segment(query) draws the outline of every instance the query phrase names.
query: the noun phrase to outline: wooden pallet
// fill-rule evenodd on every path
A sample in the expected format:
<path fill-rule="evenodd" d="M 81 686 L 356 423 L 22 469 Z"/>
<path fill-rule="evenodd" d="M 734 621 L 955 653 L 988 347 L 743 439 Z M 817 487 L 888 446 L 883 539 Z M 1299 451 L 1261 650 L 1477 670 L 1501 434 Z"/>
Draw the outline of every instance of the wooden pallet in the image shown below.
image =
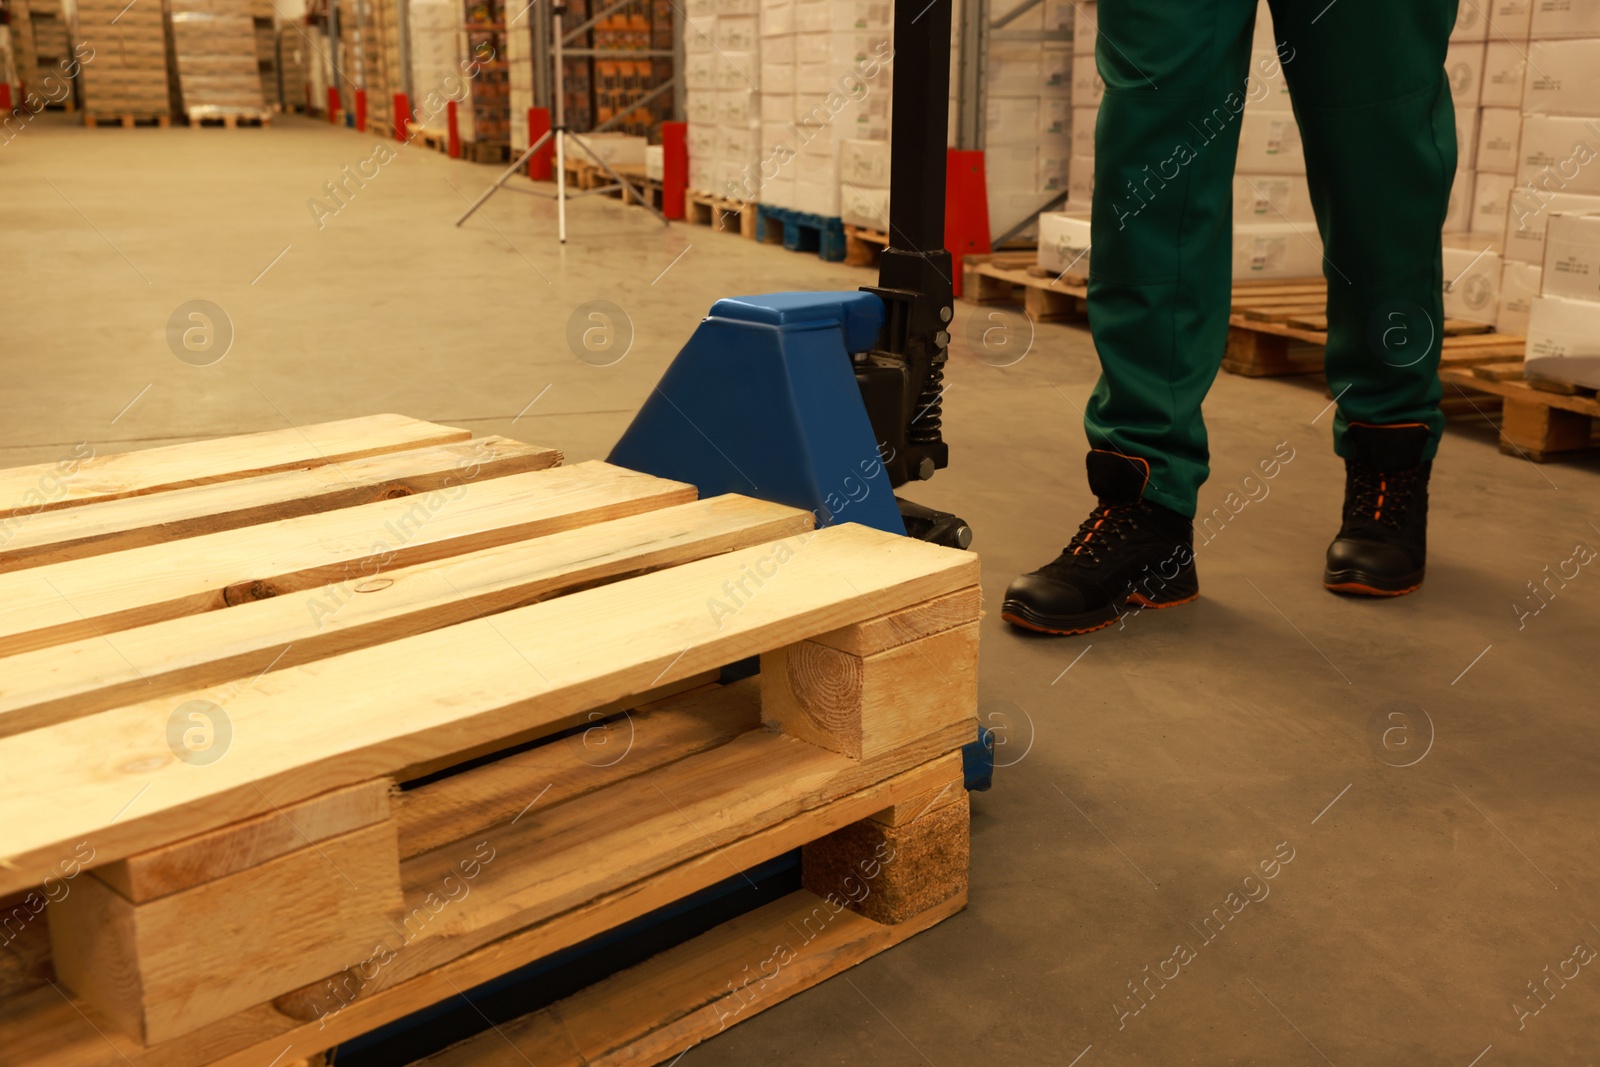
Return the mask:
<path fill-rule="evenodd" d="M 1083 274 L 1055 275 L 1038 267 L 1035 253 L 998 253 L 964 256 L 961 300 L 979 305 L 1020 303 L 1034 322 L 1066 321 L 1087 321 L 1087 276 Z"/>
<path fill-rule="evenodd" d="M 1512 361 L 1488 362 L 1473 366 L 1443 367 L 1439 373 L 1447 388 L 1447 400 L 1452 390 L 1459 396 L 1487 394 L 1501 402 L 1500 451 L 1539 462 L 1600 456 L 1600 401 L 1593 390 L 1542 379 L 1526 379 L 1521 358 Z"/>
<path fill-rule="evenodd" d="M 804 890 L 737 918 L 509 1027 L 527 1058 L 543 1063 L 654 1063 L 943 919 L 965 905 L 968 815 L 960 749 L 975 731 L 978 594 L 976 557 L 848 524 L 813 533 L 810 513 L 734 495 L 698 501 L 693 487 L 591 461 L 564 467 L 553 451 L 390 415 L 118 455 L 74 454 L 60 462 L 0 472 L 0 594 L 12 608 L 0 621 L 0 766 L 0 901 L 6 917 L 0 961 L 0 1044 L 7 1067 L 182 1067 L 317 1062 L 328 1049 L 629 923 L 799 847 Z M 760 655 L 761 674 L 722 685 L 722 667 Z"/>
<path fill-rule="evenodd" d="M 602 195 L 629 203 L 635 202 L 637 198 L 623 186 L 617 184 L 602 168 L 590 161 L 580 160 L 569 157 L 566 161 L 569 183 L 579 190 L 600 190 Z M 658 180 L 648 178 L 644 165 L 614 164 L 613 170 L 643 193 L 650 203 L 659 210 L 662 206 L 662 183 Z"/>
<path fill-rule="evenodd" d="M 194 108 L 188 114 L 189 125 L 193 127 L 219 127 L 229 129 L 241 127 L 270 127 L 272 123 L 272 112 L 265 110 L 254 112 L 229 112 L 215 113 L 211 108 Z"/>
<path fill-rule="evenodd" d="M 848 265 L 857 266 L 876 267 L 880 264 L 882 250 L 889 244 L 888 234 L 881 231 L 845 224 L 844 228 L 846 252 L 844 262 Z"/>
<path fill-rule="evenodd" d="M 758 239 L 758 205 L 753 202 L 718 196 L 705 191 L 689 190 L 685 195 L 686 221 L 692 224 L 708 226 L 717 231 L 735 233 L 749 239 Z"/>
<path fill-rule="evenodd" d="M 843 262 L 847 255 L 843 221 L 838 216 L 826 216 L 768 205 L 751 205 L 756 215 L 754 237 L 762 243 L 782 245 L 786 250 L 811 253 L 828 262 Z"/>
<path fill-rule="evenodd" d="M 170 115 L 158 113 L 139 113 L 133 112 L 111 113 L 84 111 L 83 118 L 85 127 L 90 128 L 117 126 L 123 128 L 132 128 L 139 125 L 169 128 L 171 123 Z"/>
<path fill-rule="evenodd" d="M 1222 367 L 1229 372 L 1252 377 L 1321 373 L 1327 337 L 1326 284 L 1324 279 L 1310 278 L 1275 281 L 1234 282 L 1228 345 Z M 1445 319 L 1442 344 L 1449 358 L 1469 359 L 1473 358 L 1450 349 L 1470 347 L 1459 344 L 1462 339 L 1492 333 L 1490 325 L 1463 320 Z M 1500 336 L 1486 343 L 1499 350 L 1493 356 L 1503 360 L 1511 344 L 1521 345 L 1523 339 Z M 1488 351 L 1477 353 L 1488 358 Z"/>

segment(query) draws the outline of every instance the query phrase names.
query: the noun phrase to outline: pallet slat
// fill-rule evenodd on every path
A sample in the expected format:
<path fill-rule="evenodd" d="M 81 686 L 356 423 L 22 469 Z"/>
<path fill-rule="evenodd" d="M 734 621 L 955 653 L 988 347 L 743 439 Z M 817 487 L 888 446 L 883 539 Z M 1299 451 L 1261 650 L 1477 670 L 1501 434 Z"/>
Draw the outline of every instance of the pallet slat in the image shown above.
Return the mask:
<path fill-rule="evenodd" d="M 125 629 L 338 583 L 371 578 L 384 568 L 418 563 L 694 499 L 695 488 L 595 462 L 464 484 L 454 499 L 444 494 L 390 500 L 189 538 L 183 541 L 0 574 L 0 599 L 17 609 L 0 622 L 0 656 L 92 637 L 106 638 Z"/>
<path fill-rule="evenodd" d="M 60 462 L 0 470 L 0 517 L 25 515 L 88 503 L 308 466 L 312 466 L 469 439 L 470 432 L 389 414 L 149 449 L 82 458 L 77 449 Z M 61 469 L 71 463 L 70 473 Z"/>
<path fill-rule="evenodd" d="M 334 584 L 305 597 L 278 597 L 120 631 L 110 642 L 99 636 L 15 655 L 6 661 L 9 674 L 20 681 L 0 691 L 0 738 L 136 701 L 194 691 L 196 696 L 224 704 L 256 675 L 461 622 L 618 577 L 802 534 L 811 528 L 809 513 L 731 495 L 675 506 L 452 557 Z"/>
<path fill-rule="evenodd" d="M 104 501 L 32 516 L 0 546 L 0 572 L 107 553 L 276 520 L 448 488 L 461 482 L 544 469 L 560 464 L 560 452 L 496 437 L 486 437 L 467 442 L 432 446 Z"/>
<path fill-rule="evenodd" d="M 799 890 L 531 1015 L 514 1020 L 417 1063 L 417 1067 L 526 1067 L 527 1062 L 564 1067 L 663 1063 L 722 1031 L 733 1021 L 752 1016 L 895 945 L 966 907 L 965 892 L 903 924 L 885 925 L 835 907 L 813 892 Z M 752 971 L 773 960 L 783 961 L 769 979 L 752 980 Z"/>

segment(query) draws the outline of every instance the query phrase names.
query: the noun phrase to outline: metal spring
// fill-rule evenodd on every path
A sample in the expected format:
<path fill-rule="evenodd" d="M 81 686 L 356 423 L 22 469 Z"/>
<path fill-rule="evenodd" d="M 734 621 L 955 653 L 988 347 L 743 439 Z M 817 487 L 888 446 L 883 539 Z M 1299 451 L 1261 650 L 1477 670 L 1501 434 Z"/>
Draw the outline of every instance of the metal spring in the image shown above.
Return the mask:
<path fill-rule="evenodd" d="M 936 364 L 930 367 L 922 389 L 917 398 L 913 419 L 908 429 L 908 442 L 915 444 L 936 444 L 941 441 L 942 420 L 943 364 Z"/>

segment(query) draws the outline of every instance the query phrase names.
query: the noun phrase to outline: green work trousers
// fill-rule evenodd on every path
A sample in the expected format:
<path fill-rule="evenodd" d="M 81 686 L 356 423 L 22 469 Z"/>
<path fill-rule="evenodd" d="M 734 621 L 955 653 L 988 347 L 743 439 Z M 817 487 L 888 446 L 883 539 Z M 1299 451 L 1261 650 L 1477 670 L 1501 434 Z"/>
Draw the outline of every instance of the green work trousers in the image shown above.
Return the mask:
<path fill-rule="evenodd" d="M 1210 468 L 1201 404 L 1218 371 L 1226 345 L 1231 289 L 1233 175 L 1244 108 L 1267 89 L 1251 53 L 1257 0 L 1100 0 L 1096 60 L 1105 88 L 1096 128 L 1088 318 L 1103 370 L 1084 414 L 1090 445 L 1141 457 L 1151 464 L 1145 497 L 1190 517 Z M 1328 281 L 1326 371 L 1338 409 L 1333 425 L 1337 453 L 1349 423 L 1423 422 L 1433 430 L 1429 458 L 1443 429 L 1437 371 L 1442 311 L 1441 231 L 1457 164 L 1454 110 L 1443 61 L 1459 0 L 1270 0 L 1277 54 L 1302 136 L 1310 196 L 1323 243 L 1323 273 Z"/>

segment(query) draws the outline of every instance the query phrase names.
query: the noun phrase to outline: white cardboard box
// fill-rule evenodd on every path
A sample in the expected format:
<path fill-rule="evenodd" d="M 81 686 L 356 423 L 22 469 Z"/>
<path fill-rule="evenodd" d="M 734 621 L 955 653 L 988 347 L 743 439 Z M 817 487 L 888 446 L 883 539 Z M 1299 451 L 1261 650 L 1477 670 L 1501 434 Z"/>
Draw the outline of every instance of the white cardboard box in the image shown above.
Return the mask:
<path fill-rule="evenodd" d="M 1054 193 L 1068 190 L 1070 179 L 1070 156 L 1069 147 L 1063 143 L 1042 145 L 1039 151 L 1037 178 L 1035 188 L 1039 193 Z"/>
<path fill-rule="evenodd" d="M 1600 303 L 1600 214 L 1555 213 L 1547 223 L 1542 276 L 1542 295 Z"/>
<path fill-rule="evenodd" d="M 1305 166 L 1299 129 L 1292 115 L 1270 112 L 1256 112 L 1247 108 L 1240 119 L 1240 138 L 1235 171 L 1244 173 L 1305 174 Z"/>
<path fill-rule="evenodd" d="M 1539 296 L 1542 270 L 1539 265 L 1510 261 L 1503 263 L 1499 310 L 1495 324 L 1496 332 L 1513 335 L 1526 335 L 1533 300 Z"/>
<path fill-rule="evenodd" d="M 1477 171 L 1513 176 L 1518 172 L 1520 139 L 1523 119 L 1520 112 L 1512 108 L 1483 108 L 1479 116 L 1479 131 L 1475 167 Z"/>
<path fill-rule="evenodd" d="M 1471 171 L 1459 170 L 1455 173 L 1450 192 L 1446 217 L 1441 231 L 1446 235 L 1465 233 L 1470 227 L 1474 202 L 1473 196 L 1474 176 Z"/>
<path fill-rule="evenodd" d="M 1488 40 L 1525 42 L 1529 39 L 1530 23 L 1534 0 L 1474 0 L 1489 11 Z"/>
<path fill-rule="evenodd" d="M 885 188 L 868 188 L 841 182 L 840 194 L 840 215 L 843 222 L 853 225 L 885 232 L 888 228 L 889 190 Z"/>
<path fill-rule="evenodd" d="M 1555 41 L 1535 41 L 1530 44 L 1523 92 L 1522 109 L 1529 114 L 1587 116 L 1600 115 L 1600 39 L 1574 39 Z"/>
<path fill-rule="evenodd" d="M 1035 145 L 1039 137 L 1041 110 L 1041 98 L 1037 96 L 1006 95 L 997 93 L 988 95 L 986 114 L 986 141 L 989 146 L 1020 144 Z"/>
<path fill-rule="evenodd" d="M 1086 62 L 1074 66 L 1071 93 L 1071 99 L 1073 107 L 1098 107 L 1104 94 L 1104 84 L 1094 63 Z"/>
<path fill-rule="evenodd" d="M 1475 158 L 1479 111 L 1477 107 L 1456 107 L 1457 165 L 1458 170 L 1471 170 Z"/>
<path fill-rule="evenodd" d="M 1039 150 L 1034 144 L 990 145 L 985 152 L 985 171 L 988 189 L 992 192 L 1008 193 L 1026 193 L 1031 195 L 1036 193 Z"/>
<path fill-rule="evenodd" d="M 1292 222 L 1298 225 L 1315 227 L 1315 218 L 1306 178 L 1302 175 L 1262 174 L 1236 174 L 1233 180 L 1233 216 L 1235 224 Z"/>
<path fill-rule="evenodd" d="M 1057 275 L 1067 272 L 1074 274 L 1087 274 L 1089 268 L 1090 222 L 1086 212 L 1046 212 L 1039 215 L 1038 248 L 1038 266 Z"/>
<path fill-rule="evenodd" d="M 1503 264 L 1502 256 L 1489 249 L 1481 248 L 1477 251 L 1446 247 L 1443 251 L 1443 271 L 1444 281 L 1443 304 L 1446 318 L 1490 324 L 1495 323 L 1499 310 L 1499 293 Z"/>
<path fill-rule="evenodd" d="M 1496 39 L 1488 42 L 1486 46 L 1479 100 L 1480 106 L 1520 109 L 1526 77 L 1528 44 Z"/>
<path fill-rule="evenodd" d="M 1530 28 L 1530 37 L 1535 40 L 1558 38 L 1600 37 L 1600 5 L 1590 0 L 1533 0 Z"/>
<path fill-rule="evenodd" d="M 1483 37 L 1470 41 L 1453 42 L 1447 48 L 1445 68 L 1451 86 L 1453 101 L 1457 107 L 1476 107 L 1479 99 L 1485 56 Z M 1465 10 L 1476 5 L 1463 2 L 1460 9 Z M 1483 21 L 1481 14 L 1478 21 Z"/>
<path fill-rule="evenodd" d="M 1086 205 L 1091 204 L 1094 185 L 1094 158 L 1090 156 L 1082 156 L 1074 154 L 1069 161 L 1069 203 Z"/>
<path fill-rule="evenodd" d="M 1464 0 L 1458 7 L 1456 23 L 1450 35 L 1451 44 L 1459 42 L 1480 42 L 1485 40 L 1489 33 L 1489 17 L 1482 4 L 1483 0 Z"/>
<path fill-rule="evenodd" d="M 1091 57 L 1090 66 L 1095 49 L 1098 15 L 1097 4 L 1093 2 L 1079 2 L 1074 5 L 1073 40 L 1073 50 L 1076 55 Z"/>
<path fill-rule="evenodd" d="M 1272 47 L 1252 49 L 1249 69 L 1245 85 L 1245 92 L 1248 108 L 1263 111 L 1288 112 L 1292 110 L 1288 86 L 1278 52 Z"/>
<path fill-rule="evenodd" d="M 1518 185 L 1532 184 L 1538 190 L 1571 194 L 1600 195 L 1600 119 L 1534 115 L 1524 115 L 1519 150 Z"/>
<path fill-rule="evenodd" d="M 1600 303 L 1572 300 L 1542 295 L 1533 300 L 1528 322 L 1526 354 L 1530 360 L 1539 357 L 1600 356 Z"/>
<path fill-rule="evenodd" d="M 1094 140 L 1098 109 L 1073 107 L 1071 131 L 1072 145 L 1072 155 L 1094 156 Z"/>
<path fill-rule="evenodd" d="M 1322 272 L 1322 246 L 1314 230 L 1279 223 L 1235 226 L 1232 245 L 1232 275 L 1235 280 L 1248 279 L 1320 276 Z"/>
<path fill-rule="evenodd" d="M 1600 197 L 1560 193 L 1536 195 L 1520 187 L 1513 190 L 1508 206 L 1504 248 L 1507 259 L 1543 265 L 1546 225 L 1551 215 L 1561 212 L 1586 213 L 1600 212 Z"/>
<path fill-rule="evenodd" d="M 1070 144 L 1074 131 L 1073 122 L 1073 109 L 1068 98 L 1047 95 L 1041 98 L 1041 136 L 1047 138 L 1062 138 Z"/>
<path fill-rule="evenodd" d="M 849 183 L 862 188 L 887 189 L 890 175 L 890 144 L 884 141 L 849 139 L 840 142 L 839 167 L 841 183 Z"/>
<path fill-rule="evenodd" d="M 819 183 L 802 181 L 797 179 L 794 184 L 795 210 L 827 217 L 837 217 L 840 212 L 840 188 L 837 181 Z"/>
<path fill-rule="evenodd" d="M 1471 213 L 1467 229 L 1472 232 L 1485 232 L 1497 235 L 1497 240 L 1503 244 L 1509 199 L 1516 181 L 1511 175 L 1481 172 L 1474 174 Z"/>

